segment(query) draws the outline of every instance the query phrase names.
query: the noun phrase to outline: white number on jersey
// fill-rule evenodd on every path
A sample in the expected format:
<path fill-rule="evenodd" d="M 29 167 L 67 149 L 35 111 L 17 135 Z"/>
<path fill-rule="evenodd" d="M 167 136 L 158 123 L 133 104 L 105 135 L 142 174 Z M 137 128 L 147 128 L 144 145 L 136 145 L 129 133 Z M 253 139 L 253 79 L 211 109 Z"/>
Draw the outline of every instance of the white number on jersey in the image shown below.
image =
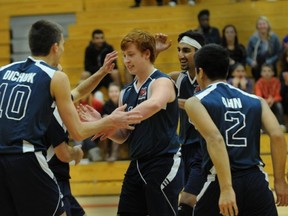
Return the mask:
<path fill-rule="evenodd" d="M 28 103 L 31 94 L 31 90 L 30 86 L 19 84 L 14 87 L 13 88 L 10 93 L 11 94 L 6 96 L 9 97 L 8 102 L 6 100 L 4 105 L 4 99 L 6 94 L 7 86 L 8 88 L 8 83 L 2 83 L 0 86 L 0 117 L 1 119 L 3 115 L 3 111 L 4 111 L 7 118 L 10 119 L 16 120 L 20 120 L 25 116 Z"/>
<path fill-rule="evenodd" d="M 247 138 L 240 135 L 242 130 L 245 128 L 246 124 L 245 122 L 246 118 L 244 114 L 239 111 L 227 111 L 224 116 L 226 122 L 228 122 L 232 123 L 232 126 L 228 128 L 225 132 L 225 138 L 226 144 L 227 146 L 240 147 L 246 147 L 247 145 Z"/>

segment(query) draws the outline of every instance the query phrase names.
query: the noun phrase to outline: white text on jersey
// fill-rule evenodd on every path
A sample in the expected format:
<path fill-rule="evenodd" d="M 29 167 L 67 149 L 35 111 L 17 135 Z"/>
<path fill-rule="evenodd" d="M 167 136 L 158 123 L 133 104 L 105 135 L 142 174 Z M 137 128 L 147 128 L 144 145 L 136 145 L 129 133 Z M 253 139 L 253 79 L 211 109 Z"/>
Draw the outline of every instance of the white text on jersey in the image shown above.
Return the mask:
<path fill-rule="evenodd" d="M 33 83 L 33 79 L 36 74 L 37 73 L 21 73 L 17 71 L 15 71 L 7 70 L 3 77 L 3 80 L 9 80 L 21 83 L 24 82 L 26 82 Z"/>
<path fill-rule="evenodd" d="M 232 109 L 242 108 L 242 104 L 240 98 L 226 98 L 222 97 L 222 101 L 226 108 L 234 108 Z"/>

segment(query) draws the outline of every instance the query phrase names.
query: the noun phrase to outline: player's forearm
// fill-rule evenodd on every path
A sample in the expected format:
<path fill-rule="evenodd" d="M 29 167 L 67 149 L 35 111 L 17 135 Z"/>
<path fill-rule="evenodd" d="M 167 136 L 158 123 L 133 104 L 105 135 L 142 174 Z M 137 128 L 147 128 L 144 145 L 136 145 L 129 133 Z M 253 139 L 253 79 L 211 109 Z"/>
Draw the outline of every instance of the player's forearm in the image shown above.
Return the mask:
<path fill-rule="evenodd" d="M 75 102 L 88 95 L 97 87 L 100 82 L 106 75 L 106 74 L 101 67 L 98 71 L 88 78 L 82 82 L 74 89 L 72 91 L 73 98 L 74 102 Z"/>
<path fill-rule="evenodd" d="M 206 139 L 207 145 L 207 149 L 211 159 L 215 167 L 217 174 L 221 191 L 228 188 L 232 186 L 231 173 L 229 159 L 228 155 L 223 138 L 221 137 L 223 136 L 213 136 L 215 137 L 210 136 L 212 137 Z"/>
<path fill-rule="evenodd" d="M 139 105 L 137 106 L 132 110 L 139 111 L 143 117 L 142 121 L 146 119 L 147 119 L 152 116 L 156 113 L 160 111 L 164 106 L 159 100 L 154 99 L 150 99 L 148 100 L 143 102 Z"/>
<path fill-rule="evenodd" d="M 287 148 L 284 135 L 283 134 L 280 130 L 279 133 L 271 135 L 270 137 L 271 143 L 271 152 L 273 167 L 274 179 L 275 181 L 279 181 L 285 179 L 285 167 L 287 155 Z"/>
<path fill-rule="evenodd" d="M 130 132 L 129 130 L 125 129 L 119 129 L 117 130 L 113 133 L 113 134 L 108 137 L 111 140 L 118 144 L 122 144 L 128 139 Z"/>

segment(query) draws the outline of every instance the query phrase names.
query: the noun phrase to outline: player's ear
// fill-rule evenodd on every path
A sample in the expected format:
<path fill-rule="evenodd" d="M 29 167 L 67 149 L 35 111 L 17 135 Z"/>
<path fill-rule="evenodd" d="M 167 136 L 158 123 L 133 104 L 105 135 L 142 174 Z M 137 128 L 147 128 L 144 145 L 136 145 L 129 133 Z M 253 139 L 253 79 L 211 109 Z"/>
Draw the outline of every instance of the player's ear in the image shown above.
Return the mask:
<path fill-rule="evenodd" d="M 145 59 L 149 60 L 150 58 L 150 56 L 151 54 L 149 49 L 146 49 L 143 53 L 143 54 L 145 57 Z"/>
<path fill-rule="evenodd" d="M 200 79 L 203 79 L 204 75 L 204 72 L 202 68 L 198 68 L 198 75 Z"/>
<path fill-rule="evenodd" d="M 50 51 L 53 53 L 57 53 L 59 48 L 59 47 L 58 43 L 54 43 L 51 47 Z"/>

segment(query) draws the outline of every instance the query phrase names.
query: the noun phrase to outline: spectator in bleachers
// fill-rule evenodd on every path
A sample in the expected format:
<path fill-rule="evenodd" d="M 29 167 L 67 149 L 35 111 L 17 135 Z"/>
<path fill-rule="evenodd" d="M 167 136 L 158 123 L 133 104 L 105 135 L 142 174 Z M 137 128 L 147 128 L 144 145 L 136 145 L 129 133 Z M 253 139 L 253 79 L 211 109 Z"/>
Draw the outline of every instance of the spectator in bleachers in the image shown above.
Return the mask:
<path fill-rule="evenodd" d="M 142 0 L 135 0 L 135 4 L 129 7 L 133 8 L 137 8 L 140 7 L 141 1 Z M 156 0 L 158 6 L 162 6 L 163 4 L 163 0 Z"/>
<path fill-rule="evenodd" d="M 281 45 L 278 37 L 275 33 L 271 31 L 271 26 L 268 19 L 264 16 L 260 16 L 256 23 L 256 31 L 251 37 L 248 43 L 247 52 L 247 63 L 252 69 L 252 74 L 256 82 L 260 78 L 261 66 L 264 64 L 268 64 L 272 65 L 276 77 L 277 71 L 276 65 L 279 55 L 281 49 Z"/>
<path fill-rule="evenodd" d="M 120 93 L 120 86 L 114 83 L 111 83 L 108 88 L 108 94 L 109 100 L 106 102 L 105 103 L 103 107 L 103 117 L 107 115 L 110 115 L 118 106 L 119 99 Z M 106 143 L 107 154 L 105 158 L 106 161 L 111 162 L 117 160 L 118 156 L 118 150 L 119 144 L 118 144 L 111 140 L 106 139 L 105 141 L 104 139 L 105 145 Z"/>
<path fill-rule="evenodd" d="M 169 6 L 173 7 L 177 5 L 178 0 L 172 0 L 169 2 Z M 196 0 L 188 0 L 187 3 L 188 5 L 193 6 L 196 4 L 195 1 Z"/>
<path fill-rule="evenodd" d="M 253 93 L 253 80 L 249 78 L 246 77 L 246 73 L 244 65 L 243 65 L 240 63 L 236 63 L 235 65 L 234 63 L 232 70 L 232 74 L 231 72 L 232 77 L 228 79 L 228 83 L 248 93 Z"/>
<path fill-rule="evenodd" d="M 237 63 L 241 63 L 244 67 L 246 63 L 246 51 L 244 46 L 240 43 L 239 44 L 236 27 L 233 25 L 229 24 L 224 27 L 222 31 L 222 46 L 227 49 L 228 52 L 230 57 L 229 68 L 229 73 L 228 77 L 230 77 L 232 70 Z"/>
<path fill-rule="evenodd" d="M 209 22 L 210 14 L 209 10 L 205 9 L 203 10 L 202 10 L 198 13 L 198 17 L 199 27 L 195 30 L 203 35 L 205 39 L 205 43 L 207 44 L 212 43 L 221 44 L 221 39 L 220 35 L 219 30 L 215 27 L 210 26 Z"/>
<path fill-rule="evenodd" d="M 115 50 L 114 49 L 111 45 L 106 42 L 104 37 L 104 33 L 101 29 L 97 29 L 92 32 L 92 38 L 90 42 L 85 51 L 85 58 L 84 62 L 85 66 L 85 72 L 83 72 L 82 77 L 82 78 L 86 78 L 93 74 L 101 68 L 102 66 L 106 55 L 111 52 Z M 109 74 L 102 80 L 94 91 L 94 92 L 101 89 L 103 86 L 107 89 L 110 83 L 114 82 L 120 85 L 121 79 L 120 81 L 120 76 L 117 65 L 117 63 L 115 60 L 115 66 L 113 71 Z"/>
<path fill-rule="evenodd" d="M 280 61 L 280 65 L 281 75 L 280 73 L 281 89 L 282 103 L 284 110 L 284 112 L 287 116 L 288 112 L 288 35 L 284 37 L 283 42 L 283 48 Z"/>
<path fill-rule="evenodd" d="M 274 77 L 273 66 L 268 64 L 263 64 L 261 68 L 261 78 L 256 82 L 255 87 L 255 94 L 265 99 L 272 111 L 275 115 L 277 119 L 283 130 L 284 131 L 286 131 L 285 121 L 284 116 L 283 107 L 281 102 L 282 98 L 280 94 L 280 90 L 281 86 L 280 82 L 278 78 Z"/>

